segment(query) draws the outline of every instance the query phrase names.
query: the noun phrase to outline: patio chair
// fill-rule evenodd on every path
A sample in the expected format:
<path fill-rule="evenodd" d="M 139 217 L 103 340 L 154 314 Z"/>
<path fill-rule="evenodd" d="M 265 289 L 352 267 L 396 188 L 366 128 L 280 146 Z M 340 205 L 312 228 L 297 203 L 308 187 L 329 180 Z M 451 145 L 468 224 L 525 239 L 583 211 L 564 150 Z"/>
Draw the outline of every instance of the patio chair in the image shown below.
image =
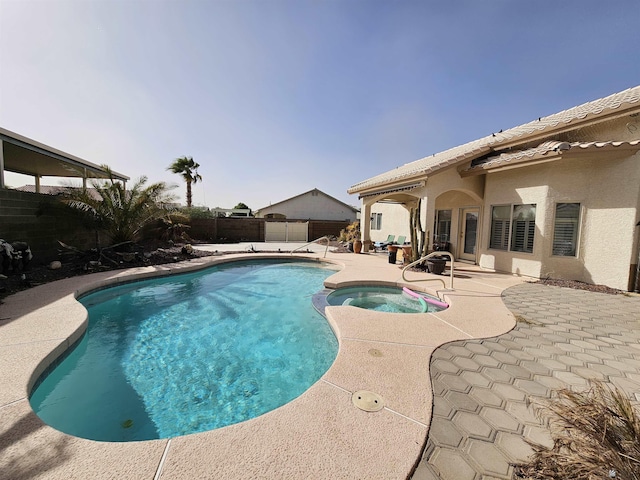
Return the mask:
<path fill-rule="evenodd" d="M 377 248 L 386 249 L 387 246 L 394 243 L 395 235 L 388 235 L 388 238 L 383 242 L 376 242 L 375 241 L 374 246 L 377 250 Z"/>
<path fill-rule="evenodd" d="M 399 236 L 397 242 L 395 242 L 399 245 L 404 245 L 406 238 L 406 236 Z"/>

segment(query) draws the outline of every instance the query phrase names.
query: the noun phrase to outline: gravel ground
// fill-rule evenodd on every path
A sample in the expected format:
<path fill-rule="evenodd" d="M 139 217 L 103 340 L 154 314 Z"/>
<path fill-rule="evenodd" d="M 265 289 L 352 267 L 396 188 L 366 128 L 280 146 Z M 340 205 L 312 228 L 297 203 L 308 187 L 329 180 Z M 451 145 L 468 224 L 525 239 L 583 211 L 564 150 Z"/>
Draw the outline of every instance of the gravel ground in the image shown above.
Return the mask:
<path fill-rule="evenodd" d="M 36 258 L 23 270 L 18 272 L 10 271 L 5 273 L 6 278 L 0 277 L 0 304 L 4 297 L 28 288 L 50 282 L 79 275 L 97 272 L 163 264 L 179 262 L 191 258 L 211 256 L 212 252 L 204 252 L 193 249 L 190 254 L 183 250 L 184 244 L 176 244 L 150 248 L 142 246 L 140 251 L 145 253 L 132 258 L 115 255 L 111 255 L 112 258 L 123 258 L 114 262 L 103 260 L 97 265 L 98 256 L 97 252 L 87 252 L 82 255 L 71 255 L 61 259 L 61 267 L 57 269 L 50 269 L 48 265 L 38 264 Z"/>
<path fill-rule="evenodd" d="M 193 243 L 193 249 L 188 253 L 184 250 L 185 244 L 169 244 L 159 245 L 155 244 L 135 245 L 140 254 L 126 260 L 119 254 L 109 256 L 119 261 L 112 262 L 103 259 L 97 266 L 98 255 L 96 252 L 86 252 L 82 255 L 69 255 L 61 259 L 61 267 L 57 269 L 50 269 L 49 265 L 39 264 L 35 258 L 25 269 L 17 272 L 5 272 L 6 279 L 0 276 L 0 304 L 4 297 L 25 289 L 46 283 L 75 276 L 102 271 L 114 270 L 179 262 L 193 258 L 223 255 L 229 253 L 238 253 L 233 251 L 215 253 L 197 250 L 197 243 Z M 333 253 L 349 253 L 348 249 L 339 243 L 334 241 L 330 245 Z"/>
<path fill-rule="evenodd" d="M 622 294 L 626 292 L 608 287 L 604 285 L 595 285 L 577 281 L 569 280 L 564 280 L 545 278 L 547 279 L 542 279 L 537 282 L 546 285 L 564 287 L 600 293 L 611 294 Z"/>
<path fill-rule="evenodd" d="M 190 258 L 212 256 L 210 252 L 197 251 L 197 243 L 191 253 L 185 253 L 183 244 L 167 245 L 161 247 L 148 245 L 140 247 L 146 254 L 136 256 L 133 260 L 114 262 L 102 261 L 99 266 L 94 264 L 98 257 L 97 253 L 87 253 L 82 256 L 71 256 L 61 261 L 62 265 L 59 269 L 51 270 L 47 265 L 37 264 L 35 259 L 24 271 L 5 273 L 6 278 L 0 277 L 0 304 L 4 297 L 25 289 L 42 284 L 74 276 L 100 271 L 121 269 L 179 262 Z M 609 294 L 621 294 L 625 292 L 602 285 L 594 285 L 576 281 L 552 279 L 546 278 L 538 282 L 543 284 L 577 289 Z M 332 242 L 332 253 L 349 253 L 350 251 L 338 242 Z M 216 255 L 224 254 L 224 251 Z"/>

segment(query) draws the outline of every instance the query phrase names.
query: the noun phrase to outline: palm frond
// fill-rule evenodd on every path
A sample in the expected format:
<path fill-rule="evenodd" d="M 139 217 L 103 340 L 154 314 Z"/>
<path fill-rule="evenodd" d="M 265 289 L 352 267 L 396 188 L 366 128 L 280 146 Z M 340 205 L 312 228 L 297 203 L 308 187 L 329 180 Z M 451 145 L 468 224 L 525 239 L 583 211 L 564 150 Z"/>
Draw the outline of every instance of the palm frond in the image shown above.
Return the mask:
<path fill-rule="evenodd" d="M 92 181 L 92 185 L 97 194 L 96 198 L 83 190 L 71 192 L 67 201 L 68 206 L 90 215 L 94 219 L 95 227 L 106 230 L 114 243 L 118 243 L 135 240 L 143 227 L 150 222 L 159 218 L 166 212 L 160 204 L 161 200 L 167 202 L 173 198 L 167 193 L 170 188 L 163 181 L 146 186 L 148 180 L 146 176 L 142 176 L 133 183 L 130 188 L 126 189 L 124 183 L 115 180 L 108 166 L 103 166 L 107 172 L 108 179 Z"/>

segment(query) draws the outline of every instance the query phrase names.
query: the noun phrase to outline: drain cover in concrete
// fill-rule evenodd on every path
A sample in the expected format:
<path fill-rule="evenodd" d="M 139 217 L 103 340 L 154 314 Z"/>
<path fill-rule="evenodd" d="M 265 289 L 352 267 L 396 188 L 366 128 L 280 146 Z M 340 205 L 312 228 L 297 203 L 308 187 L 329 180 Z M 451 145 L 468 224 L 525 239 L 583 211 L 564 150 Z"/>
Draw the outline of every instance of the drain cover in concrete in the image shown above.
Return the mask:
<path fill-rule="evenodd" d="M 369 412 L 375 412 L 381 410 L 384 406 L 384 401 L 381 396 L 373 392 L 363 390 L 355 392 L 352 396 L 352 401 L 355 406 L 360 409 Z"/>

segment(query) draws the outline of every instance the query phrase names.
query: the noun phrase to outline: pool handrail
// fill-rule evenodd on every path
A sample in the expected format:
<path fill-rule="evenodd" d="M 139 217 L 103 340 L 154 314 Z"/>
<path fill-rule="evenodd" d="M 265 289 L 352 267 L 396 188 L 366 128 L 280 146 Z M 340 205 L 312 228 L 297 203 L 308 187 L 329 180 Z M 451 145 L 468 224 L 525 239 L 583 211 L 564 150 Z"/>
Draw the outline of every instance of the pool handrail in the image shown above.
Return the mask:
<path fill-rule="evenodd" d="M 297 250 L 304 248 L 313 243 L 315 243 L 323 239 L 326 239 L 327 243 L 325 251 L 323 258 L 326 258 L 327 252 L 330 245 L 330 240 L 328 236 L 324 236 L 318 238 L 299 247 L 298 247 L 290 252 L 291 256 Z"/>
<path fill-rule="evenodd" d="M 411 263 L 403 268 L 402 273 L 402 278 L 405 282 L 409 282 L 434 281 L 440 281 L 443 283 L 443 287 L 446 288 L 446 282 L 440 278 L 431 278 L 411 280 L 407 279 L 405 275 L 406 270 L 414 266 L 423 262 L 429 258 L 434 256 L 445 255 L 449 256 L 451 262 L 450 273 L 449 289 L 453 289 L 454 267 L 454 257 L 450 252 L 446 251 L 434 251 Z"/>

